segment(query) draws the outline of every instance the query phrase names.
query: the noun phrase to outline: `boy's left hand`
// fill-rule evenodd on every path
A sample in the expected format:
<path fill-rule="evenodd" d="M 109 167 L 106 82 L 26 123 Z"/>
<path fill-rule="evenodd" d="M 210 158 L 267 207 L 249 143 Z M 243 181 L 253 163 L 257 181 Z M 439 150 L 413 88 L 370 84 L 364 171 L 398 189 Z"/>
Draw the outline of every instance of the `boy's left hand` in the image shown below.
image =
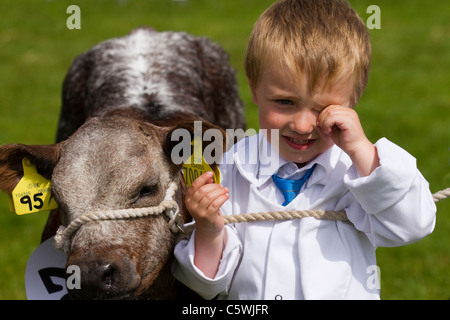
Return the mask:
<path fill-rule="evenodd" d="M 324 134 L 330 136 L 334 143 L 350 155 L 357 151 L 361 145 L 365 145 L 368 141 L 366 137 L 357 114 L 354 109 L 337 105 L 330 105 L 322 110 L 319 115 L 317 123 L 322 130 Z"/>
<path fill-rule="evenodd" d="M 362 127 L 356 111 L 351 108 L 337 105 L 330 105 L 322 110 L 319 115 L 317 121 L 317 126 L 322 130 L 324 134 L 329 136 L 337 146 L 349 155 L 357 169 L 360 176 L 368 176 L 379 164 L 378 155 L 375 147 L 367 138 Z"/>

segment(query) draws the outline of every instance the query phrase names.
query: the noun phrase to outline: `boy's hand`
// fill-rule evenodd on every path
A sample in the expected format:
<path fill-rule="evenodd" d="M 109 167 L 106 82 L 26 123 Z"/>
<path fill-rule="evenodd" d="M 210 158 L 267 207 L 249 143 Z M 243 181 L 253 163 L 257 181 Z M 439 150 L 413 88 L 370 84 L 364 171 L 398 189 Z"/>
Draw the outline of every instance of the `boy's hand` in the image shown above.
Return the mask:
<path fill-rule="evenodd" d="M 196 179 L 189 188 L 186 194 L 185 203 L 188 210 L 196 222 L 196 226 L 197 232 L 205 233 L 213 235 L 216 234 L 221 233 L 224 227 L 224 219 L 219 209 L 228 198 L 229 198 L 228 189 L 223 187 L 219 184 L 213 183 L 213 172 L 206 172 Z"/>
<path fill-rule="evenodd" d="M 376 148 L 366 137 L 357 114 L 352 108 L 335 105 L 330 105 L 322 110 L 318 116 L 317 125 L 326 135 L 330 136 L 334 143 L 350 156 L 360 176 L 368 176 L 375 168 L 379 166 L 379 161 Z"/>
<path fill-rule="evenodd" d="M 334 143 L 350 155 L 357 151 L 361 145 L 365 145 L 368 141 L 361 126 L 358 115 L 352 108 L 335 105 L 330 105 L 321 111 L 318 118 L 318 125 L 326 135 L 330 136 Z"/>
<path fill-rule="evenodd" d="M 214 278 L 218 270 L 222 253 L 224 241 L 224 219 L 219 209 L 229 197 L 228 189 L 223 187 L 219 184 L 213 183 L 213 172 L 206 172 L 196 179 L 189 188 L 186 194 L 185 203 L 187 208 L 196 222 L 194 263 L 208 278 Z"/>

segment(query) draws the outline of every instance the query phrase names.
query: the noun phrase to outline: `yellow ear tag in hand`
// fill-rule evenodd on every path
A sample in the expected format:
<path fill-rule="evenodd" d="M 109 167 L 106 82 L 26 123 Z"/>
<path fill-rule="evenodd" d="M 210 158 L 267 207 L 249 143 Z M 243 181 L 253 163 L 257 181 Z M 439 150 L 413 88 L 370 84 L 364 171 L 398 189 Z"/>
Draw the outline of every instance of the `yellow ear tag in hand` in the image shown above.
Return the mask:
<path fill-rule="evenodd" d="M 193 152 L 189 158 L 185 161 L 182 167 L 183 171 L 184 179 L 186 186 L 189 187 L 194 181 L 197 178 L 204 173 L 210 171 L 214 173 L 213 177 L 214 183 L 220 183 L 220 171 L 218 167 L 214 170 L 205 160 L 202 154 L 201 142 L 200 138 L 196 138 L 190 143 L 193 147 Z"/>
<path fill-rule="evenodd" d="M 10 209 L 18 215 L 22 215 L 32 213 L 56 209 L 58 206 L 51 194 L 51 182 L 38 173 L 36 167 L 26 156 L 22 161 L 24 175 L 15 188 L 12 193 L 12 201 L 10 201 Z"/>

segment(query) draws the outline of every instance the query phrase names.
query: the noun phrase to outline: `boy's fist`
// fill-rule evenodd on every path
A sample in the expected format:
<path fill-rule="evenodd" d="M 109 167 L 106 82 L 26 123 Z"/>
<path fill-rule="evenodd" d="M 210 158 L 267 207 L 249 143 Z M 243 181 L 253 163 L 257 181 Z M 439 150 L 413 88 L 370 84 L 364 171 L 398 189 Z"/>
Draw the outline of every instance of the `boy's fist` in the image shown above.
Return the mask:
<path fill-rule="evenodd" d="M 368 176 L 375 168 L 379 166 L 379 161 L 377 151 L 375 147 L 367 138 L 362 127 L 356 111 L 351 108 L 337 105 L 330 105 L 322 110 L 319 115 L 317 121 L 317 125 L 326 135 L 330 136 L 334 143 L 344 151 L 352 160 L 360 176 Z"/>
<path fill-rule="evenodd" d="M 196 179 L 189 188 L 186 194 L 185 203 L 188 210 L 195 221 L 197 232 L 216 234 L 223 231 L 224 226 L 224 219 L 219 209 L 228 198 L 229 198 L 228 189 L 223 187 L 219 184 L 213 183 L 213 172 L 206 172 Z"/>

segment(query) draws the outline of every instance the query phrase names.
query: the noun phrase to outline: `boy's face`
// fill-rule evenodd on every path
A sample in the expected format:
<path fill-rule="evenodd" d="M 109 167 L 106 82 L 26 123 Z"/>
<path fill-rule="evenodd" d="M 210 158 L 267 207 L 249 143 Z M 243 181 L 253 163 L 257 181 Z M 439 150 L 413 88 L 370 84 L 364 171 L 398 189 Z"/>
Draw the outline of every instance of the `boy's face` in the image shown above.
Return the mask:
<path fill-rule="evenodd" d="M 349 108 L 352 94 L 353 83 L 350 81 L 334 83 L 327 86 L 318 86 L 312 93 L 308 88 L 308 78 L 302 74 L 294 79 L 287 68 L 267 68 L 262 76 L 257 87 L 252 89 L 252 96 L 255 103 L 259 108 L 259 123 L 261 129 L 267 129 L 269 142 L 271 142 L 271 129 L 279 129 L 279 153 L 287 160 L 296 163 L 300 167 L 328 149 L 334 144 L 330 137 L 324 134 L 322 130 L 317 127 L 318 116 L 322 109 L 330 105 L 340 105 Z"/>

